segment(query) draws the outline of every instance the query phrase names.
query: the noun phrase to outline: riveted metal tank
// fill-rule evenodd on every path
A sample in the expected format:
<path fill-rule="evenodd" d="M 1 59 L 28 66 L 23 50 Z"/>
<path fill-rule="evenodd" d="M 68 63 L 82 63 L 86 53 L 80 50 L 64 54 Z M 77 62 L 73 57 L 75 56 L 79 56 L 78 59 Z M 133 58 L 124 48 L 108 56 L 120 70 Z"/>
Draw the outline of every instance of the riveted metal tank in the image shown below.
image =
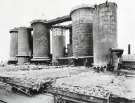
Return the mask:
<path fill-rule="evenodd" d="M 13 28 L 15 29 L 12 29 L 8 32 L 10 32 L 10 57 L 9 62 L 17 62 L 17 58 L 16 57 L 18 54 L 18 32 L 17 28 Z"/>
<path fill-rule="evenodd" d="M 23 64 L 29 62 L 29 60 L 31 56 L 32 51 L 31 48 L 31 32 L 32 28 L 23 27 L 19 27 L 18 30 L 18 64 Z"/>
<path fill-rule="evenodd" d="M 40 20 L 33 20 L 31 23 L 31 25 L 33 29 L 33 61 L 37 61 L 49 59 L 50 51 L 50 30 L 48 26 L 46 21 Z"/>
<path fill-rule="evenodd" d="M 107 3 L 100 4 L 95 6 L 94 25 L 94 33 L 93 37 L 94 51 L 94 65 L 107 65 L 109 60 L 109 49 L 112 48 L 117 48 L 117 4 L 112 2 L 105 2 Z"/>
<path fill-rule="evenodd" d="M 72 9 L 70 15 L 71 15 L 72 23 L 72 44 L 73 52 L 73 56 L 77 57 L 80 56 L 92 56 L 93 54 L 93 16 L 94 8 L 88 5 L 82 5 L 78 6 Z"/>
<path fill-rule="evenodd" d="M 66 46 L 65 42 L 65 38 L 64 33 L 65 33 L 65 29 L 61 27 L 55 27 L 57 28 L 52 28 L 52 49 L 53 59 L 57 58 L 64 57 L 65 53 L 65 44 Z"/>

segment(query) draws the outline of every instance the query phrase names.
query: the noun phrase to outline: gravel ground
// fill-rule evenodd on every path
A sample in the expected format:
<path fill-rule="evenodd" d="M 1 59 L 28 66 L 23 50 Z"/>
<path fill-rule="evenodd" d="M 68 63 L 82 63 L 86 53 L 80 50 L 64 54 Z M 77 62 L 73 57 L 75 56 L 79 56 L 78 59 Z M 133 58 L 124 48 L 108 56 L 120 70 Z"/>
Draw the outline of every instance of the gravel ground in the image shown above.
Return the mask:
<path fill-rule="evenodd" d="M 34 83 L 37 84 L 43 82 L 48 78 L 55 78 L 56 80 L 53 86 L 57 88 L 60 88 L 74 92 L 76 92 L 82 94 L 91 95 L 100 97 L 105 98 L 109 95 L 112 94 L 116 95 L 130 99 L 135 99 L 135 78 L 127 78 L 124 76 L 117 76 L 111 73 L 106 72 L 104 73 L 98 73 L 92 70 L 91 69 L 91 68 L 82 67 L 78 67 L 56 66 L 41 66 L 29 65 L 25 65 L 23 66 L 11 66 L 1 67 L 0 70 L 0 76 L 15 78 L 20 79 L 18 80 L 22 82 L 22 84 L 26 85 L 28 82 L 32 84 Z M 7 97 L 10 98 L 13 96 L 11 95 Z M 7 91 L 10 91 L 8 88 Z M 30 102 L 33 103 L 37 103 L 35 102 Z M 14 103 L 16 102 L 12 102 L 10 103 Z M 1 85 L 0 89 L 2 87 Z"/>

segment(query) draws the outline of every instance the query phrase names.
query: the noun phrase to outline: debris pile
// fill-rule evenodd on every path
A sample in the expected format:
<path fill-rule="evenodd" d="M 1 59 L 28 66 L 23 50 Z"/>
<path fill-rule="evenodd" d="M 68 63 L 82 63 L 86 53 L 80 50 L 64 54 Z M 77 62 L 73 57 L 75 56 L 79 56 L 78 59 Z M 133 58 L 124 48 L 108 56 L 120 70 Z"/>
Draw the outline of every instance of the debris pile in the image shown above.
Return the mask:
<path fill-rule="evenodd" d="M 106 90 L 102 87 L 98 86 L 93 87 L 89 87 L 83 88 L 84 87 L 75 86 L 64 84 L 62 84 L 61 87 L 53 87 L 58 90 L 59 89 L 65 91 L 74 92 L 72 93 L 82 94 L 90 96 L 100 97 L 101 98 L 105 98 L 105 99 L 109 97 L 109 95 L 110 95 L 108 90 Z"/>
<path fill-rule="evenodd" d="M 77 93 L 87 95 L 94 96 L 102 98 L 108 98 L 108 96 L 113 95 L 117 95 L 117 96 L 126 98 L 131 99 L 135 98 L 135 95 L 131 92 L 133 92 L 132 89 L 129 88 L 130 85 L 132 85 L 125 76 L 116 76 L 112 74 L 102 73 L 97 73 L 91 70 L 92 71 L 86 72 L 88 73 L 83 73 L 76 75 L 75 75 L 71 77 L 63 78 L 56 80 L 56 81 L 53 86 L 54 88 L 58 89 L 62 89 L 68 91 Z M 135 79 L 133 80 L 134 82 L 135 80 Z M 132 96 L 132 97 L 130 96 L 131 94 Z M 129 92 L 130 90 L 130 94 Z M 134 93 L 135 94 L 135 91 Z"/>
<path fill-rule="evenodd" d="M 17 69 L 14 67 L 6 68 L 5 70 L 1 69 L 0 70 L 0 81 L 10 85 L 11 88 L 15 88 L 25 93 L 26 94 L 30 95 L 34 93 L 42 93 L 39 91 L 45 91 L 48 86 L 50 87 L 50 86 L 56 89 L 61 90 L 72 92 L 85 95 L 98 97 L 103 98 L 107 98 L 111 95 L 116 95 L 120 97 L 124 97 L 130 99 L 134 99 L 135 97 L 135 88 L 134 90 L 135 84 L 135 78 L 129 78 L 125 77 L 125 75 L 118 76 L 113 74 L 109 72 L 98 72 L 98 73 L 91 68 L 81 67 L 64 67 L 46 66 L 42 67 L 34 66 L 29 66 L 29 68 L 24 70 L 23 71 L 23 66 L 20 66 L 21 69 Z M 41 68 L 39 69 L 32 69 L 34 68 Z M 19 66 L 16 67 L 19 68 Z"/>
<path fill-rule="evenodd" d="M 8 84 L 9 84 L 16 89 L 23 92 L 24 93 L 29 95 L 34 93 L 38 93 L 40 92 L 47 87 L 54 81 L 58 78 L 62 78 L 70 76 L 71 73 L 73 75 L 77 73 L 81 73 L 81 72 L 86 70 L 86 68 L 82 68 L 80 67 L 79 69 L 75 67 L 71 68 L 72 67 L 65 67 L 65 68 L 50 66 L 46 67 L 48 66 L 41 67 L 37 66 L 24 66 L 24 68 L 29 67 L 27 70 L 23 70 L 23 66 L 17 66 L 18 70 L 17 71 L 16 66 L 12 66 L 14 67 L 12 68 L 13 67 L 7 68 L 4 70 L 0 70 L 1 74 L 0 72 L 0 81 L 4 82 Z M 32 68 L 42 68 L 40 69 L 34 69 Z M 49 68 L 51 69 L 48 69 Z"/>

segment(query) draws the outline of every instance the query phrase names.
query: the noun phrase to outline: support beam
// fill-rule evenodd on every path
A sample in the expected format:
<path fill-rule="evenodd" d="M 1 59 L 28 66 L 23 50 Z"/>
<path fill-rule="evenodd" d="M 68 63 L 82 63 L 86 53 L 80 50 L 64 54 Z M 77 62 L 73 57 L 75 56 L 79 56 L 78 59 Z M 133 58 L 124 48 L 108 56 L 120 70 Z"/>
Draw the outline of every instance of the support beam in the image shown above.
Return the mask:
<path fill-rule="evenodd" d="M 69 21 L 71 21 L 71 19 L 70 15 L 65 15 L 67 16 L 58 17 L 54 19 L 49 20 L 47 21 L 49 25 L 53 25 L 64 22 Z"/>
<path fill-rule="evenodd" d="M 51 26 L 51 28 L 60 28 L 67 29 L 71 29 L 72 28 L 72 24 L 68 24 L 70 25 L 59 25 Z"/>

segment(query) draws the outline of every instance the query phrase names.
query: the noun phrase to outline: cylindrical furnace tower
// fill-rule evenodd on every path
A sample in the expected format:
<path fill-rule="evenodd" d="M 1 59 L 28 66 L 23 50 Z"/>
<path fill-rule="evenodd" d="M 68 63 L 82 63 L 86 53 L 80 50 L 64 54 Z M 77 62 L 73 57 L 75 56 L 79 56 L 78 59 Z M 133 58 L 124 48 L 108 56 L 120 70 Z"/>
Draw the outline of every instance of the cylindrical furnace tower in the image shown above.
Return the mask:
<path fill-rule="evenodd" d="M 16 63 L 17 62 L 17 58 L 16 57 L 18 53 L 18 32 L 17 28 L 13 28 L 15 29 L 12 29 L 8 32 L 10 32 L 10 56 L 9 63 Z"/>
<path fill-rule="evenodd" d="M 109 61 L 110 54 L 109 53 L 109 49 L 112 48 L 117 48 L 117 5 L 115 3 L 109 2 L 108 2 L 95 6 L 95 11 L 94 15 L 95 13 L 94 20 L 94 32 L 93 39 L 94 43 L 93 41 L 94 47 L 94 65 L 98 65 L 102 66 L 103 65 L 107 65 Z"/>
<path fill-rule="evenodd" d="M 82 6 L 78 6 L 71 11 L 70 16 L 71 14 L 72 24 L 72 41 L 73 55 L 74 57 L 85 56 L 93 56 L 93 16 L 94 8 L 90 6 L 86 5 L 80 5 Z"/>
<path fill-rule="evenodd" d="M 19 27 L 18 30 L 18 64 L 23 64 L 29 62 L 29 60 L 31 56 L 32 51 L 31 50 L 31 44 L 30 46 L 31 42 L 31 32 L 32 28 L 23 27 Z"/>
<path fill-rule="evenodd" d="M 49 54 L 50 56 L 50 31 L 48 26 L 46 22 L 47 21 L 39 20 L 33 20 L 31 23 L 31 25 L 33 29 L 33 57 L 32 61 L 40 62 L 41 61 L 45 61 L 50 59 Z"/>
<path fill-rule="evenodd" d="M 52 30 L 52 52 L 53 58 L 54 60 L 61 57 L 64 57 L 65 53 L 65 39 L 64 32 L 65 34 L 65 29 L 61 27 L 53 27 Z"/>

